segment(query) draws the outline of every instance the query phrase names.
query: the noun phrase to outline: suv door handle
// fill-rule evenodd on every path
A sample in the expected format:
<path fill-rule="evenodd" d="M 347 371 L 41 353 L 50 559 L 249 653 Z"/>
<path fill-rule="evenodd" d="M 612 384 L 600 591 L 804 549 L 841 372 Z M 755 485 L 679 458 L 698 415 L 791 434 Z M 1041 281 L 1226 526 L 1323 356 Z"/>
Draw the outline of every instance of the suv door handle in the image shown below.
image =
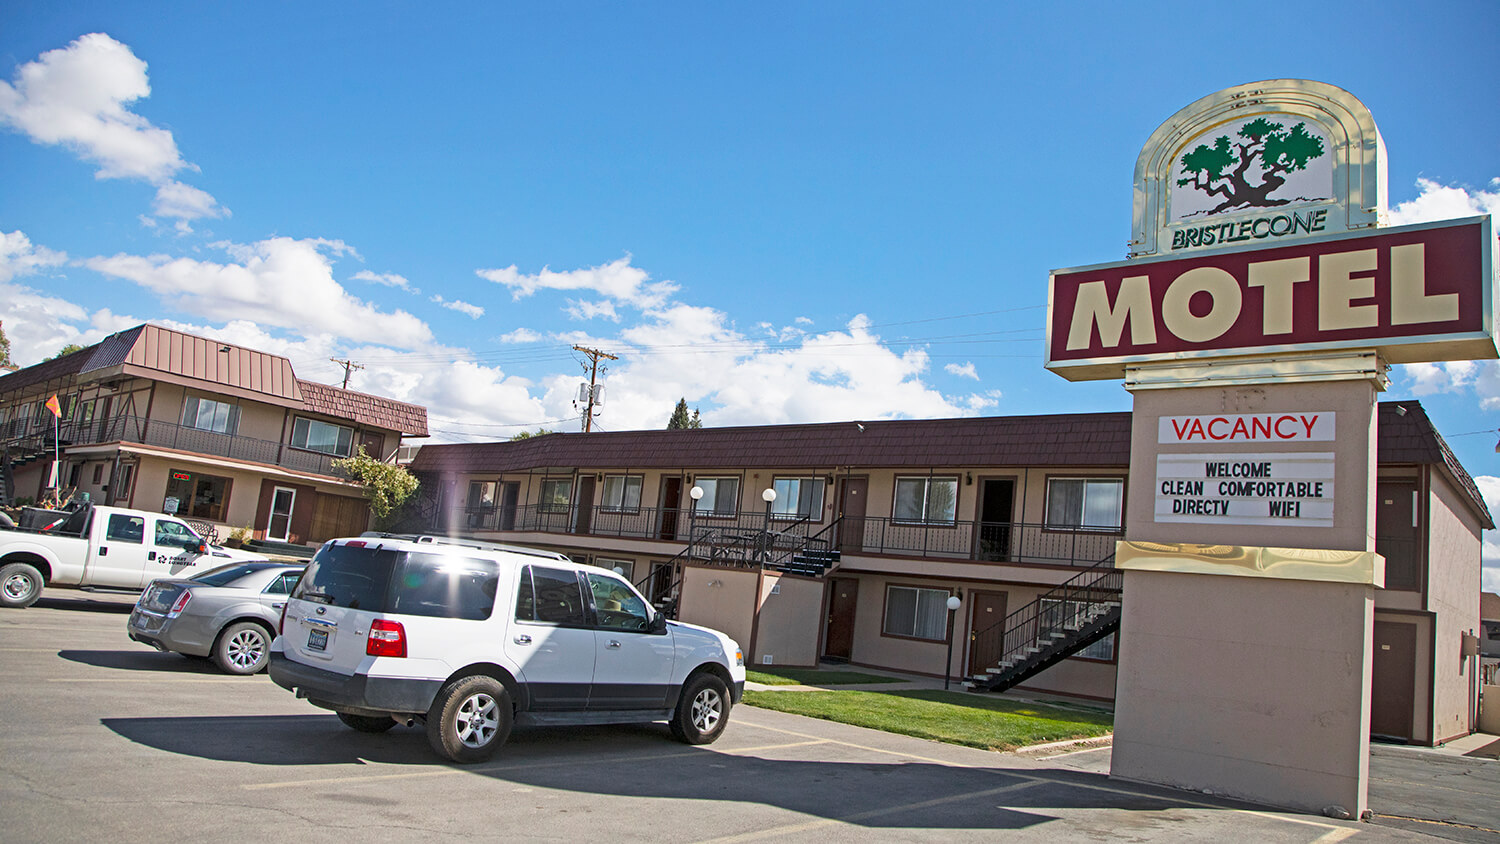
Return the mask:
<path fill-rule="evenodd" d="M 610 649 L 619 649 L 621 645 L 620 641 L 616 640 L 608 640 L 606 647 Z"/>
<path fill-rule="evenodd" d="M 525 645 L 531 644 L 532 640 L 530 636 L 525 634 L 520 634 L 515 637 L 514 640 L 516 644 Z"/>

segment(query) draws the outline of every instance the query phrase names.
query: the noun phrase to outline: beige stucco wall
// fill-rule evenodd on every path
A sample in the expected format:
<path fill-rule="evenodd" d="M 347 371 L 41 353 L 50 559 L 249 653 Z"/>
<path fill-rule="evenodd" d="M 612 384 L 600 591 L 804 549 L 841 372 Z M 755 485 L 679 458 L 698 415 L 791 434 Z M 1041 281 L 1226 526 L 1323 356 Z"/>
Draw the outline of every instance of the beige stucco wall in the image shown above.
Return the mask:
<path fill-rule="evenodd" d="M 758 571 L 689 566 L 684 568 L 680 607 L 680 620 L 720 630 L 733 638 L 747 653 L 750 646 L 759 575 Z"/>
<path fill-rule="evenodd" d="M 1430 492 L 1428 498 L 1428 606 L 1433 615 L 1433 677 L 1432 738 L 1439 743 L 1473 731 L 1477 688 L 1474 660 L 1460 657 L 1461 636 L 1465 633 L 1479 634 L 1479 616 L 1482 542 L 1480 525 L 1465 505 L 1458 491 L 1440 472 L 1430 472 Z"/>
<path fill-rule="evenodd" d="M 768 571 L 762 584 L 760 609 L 756 624 L 756 635 L 753 654 L 747 653 L 747 665 L 783 665 L 809 667 L 817 666 L 824 590 L 824 582 L 793 576 L 779 576 Z"/>

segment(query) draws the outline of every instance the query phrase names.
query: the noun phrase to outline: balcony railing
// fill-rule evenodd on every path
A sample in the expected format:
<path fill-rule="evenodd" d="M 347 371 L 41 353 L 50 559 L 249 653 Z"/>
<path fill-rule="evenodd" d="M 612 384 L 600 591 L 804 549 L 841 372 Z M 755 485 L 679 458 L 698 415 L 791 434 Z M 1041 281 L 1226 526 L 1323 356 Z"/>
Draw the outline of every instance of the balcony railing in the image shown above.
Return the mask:
<path fill-rule="evenodd" d="M 58 424 L 57 437 L 65 446 L 112 442 L 127 442 L 158 446 L 231 459 L 274 465 L 315 474 L 343 477 L 344 473 L 333 468 L 334 455 L 302 450 L 278 442 L 193 428 L 170 422 L 135 416 L 119 416 L 90 422 L 66 421 Z M 30 420 L 13 420 L 0 427 L 0 442 L 13 448 L 22 447 L 33 441 L 51 447 L 53 433 L 51 425 L 41 426 Z"/>
<path fill-rule="evenodd" d="M 1112 554 L 1123 533 L 1119 528 L 1091 528 L 1011 522 L 983 522 L 963 521 L 941 524 L 912 523 L 889 518 L 845 516 L 835 533 L 835 546 L 844 554 L 905 555 L 961 561 L 1012 562 L 1087 567 Z M 569 508 L 530 505 L 465 508 L 458 513 L 458 525 L 432 525 L 433 530 L 455 528 L 461 531 L 520 531 L 688 542 L 690 525 L 698 541 L 711 535 L 718 544 L 731 545 L 739 538 L 748 543 L 768 528 L 764 511 L 691 516 L 686 509 L 645 507 L 629 511 L 599 506 Z M 772 518 L 768 524 L 775 548 L 795 546 L 827 526 L 803 519 Z"/>

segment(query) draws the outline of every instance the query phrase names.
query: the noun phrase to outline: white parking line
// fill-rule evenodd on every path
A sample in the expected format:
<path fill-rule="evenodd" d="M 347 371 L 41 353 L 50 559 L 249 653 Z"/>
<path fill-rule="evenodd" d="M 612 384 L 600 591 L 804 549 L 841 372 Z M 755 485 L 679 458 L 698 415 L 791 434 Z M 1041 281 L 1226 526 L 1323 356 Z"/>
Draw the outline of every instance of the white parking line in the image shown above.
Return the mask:
<path fill-rule="evenodd" d="M 823 819 L 716 838 L 702 840 L 699 844 L 725 844 L 800 833 L 832 825 L 861 822 L 886 815 L 928 808 L 955 802 L 985 798 L 1039 785 L 1041 781 L 1028 781 L 990 789 L 946 796 L 908 804 L 889 806 L 836 818 Z"/>
<path fill-rule="evenodd" d="M 153 684 L 170 683 L 235 683 L 258 682 L 254 676 L 237 677 L 233 676 L 214 677 L 210 676 L 194 677 L 175 677 L 147 676 L 149 677 L 113 678 L 48 678 L 46 682 L 55 683 L 149 683 Z"/>
<path fill-rule="evenodd" d="M 565 767 L 582 764 L 592 766 L 668 759 L 696 755 L 703 751 L 694 749 L 665 753 L 657 753 L 605 758 L 573 759 L 541 763 L 530 761 L 518 763 L 469 767 L 450 767 L 386 774 L 374 774 L 249 784 L 243 785 L 242 789 L 255 791 L 328 785 L 349 785 L 462 774 L 486 774 L 517 770 Z M 812 740 L 734 749 L 712 749 L 716 754 L 735 755 L 822 744 L 823 740 L 816 738 Z"/>
<path fill-rule="evenodd" d="M 1228 808 L 1222 805 L 1196 801 L 1177 795 L 1166 798 L 1146 792 L 1095 784 L 1083 783 L 1043 776 L 1021 769 L 998 769 L 988 766 L 942 760 L 899 751 L 888 750 L 835 739 L 824 739 L 827 743 L 949 767 L 990 771 L 996 774 L 1024 779 L 1033 782 L 1045 782 L 1066 787 L 1078 788 L 1131 797 L 1168 800 L 1179 805 L 1245 814 L 1324 829 L 1330 832 L 1316 840 L 1340 841 L 1359 830 L 1304 818 L 1255 810 Z M 797 731 L 740 721 L 740 725 L 799 737 L 814 738 L 819 737 Z"/>

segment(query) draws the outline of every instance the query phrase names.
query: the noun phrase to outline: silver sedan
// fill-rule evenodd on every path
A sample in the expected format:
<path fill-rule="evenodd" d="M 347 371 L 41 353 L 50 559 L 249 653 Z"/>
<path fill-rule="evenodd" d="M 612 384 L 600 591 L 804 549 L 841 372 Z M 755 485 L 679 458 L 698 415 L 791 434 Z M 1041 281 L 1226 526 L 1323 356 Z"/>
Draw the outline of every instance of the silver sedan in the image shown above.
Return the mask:
<path fill-rule="evenodd" d="M 253 674 L 265 668 L 286 597 L 301 577 L 305 565 L 264 561 L 231 563 L 182 579 L 157 579 L 145 588 L 128 621 L 129 638 L 164 650 L 191 656 L 211 657 L 222 670 L 234 674 Z"/>

